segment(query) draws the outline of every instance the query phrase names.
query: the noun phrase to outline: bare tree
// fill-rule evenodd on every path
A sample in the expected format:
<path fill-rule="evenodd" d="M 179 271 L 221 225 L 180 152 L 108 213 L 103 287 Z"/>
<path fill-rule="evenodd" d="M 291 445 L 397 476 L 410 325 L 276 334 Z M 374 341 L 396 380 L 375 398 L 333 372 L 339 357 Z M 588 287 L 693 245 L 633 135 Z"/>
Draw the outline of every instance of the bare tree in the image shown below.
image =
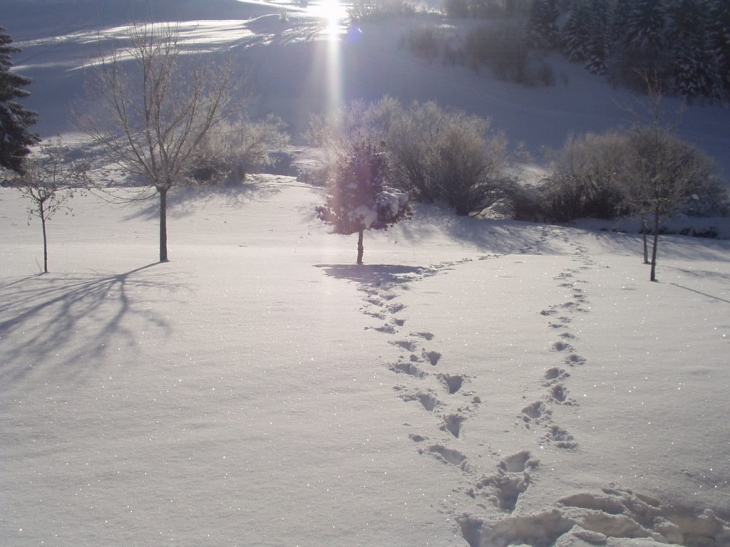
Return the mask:
<path fill-rule="evenodd" d="M 240 98 L 243 81 L 237 74 L 231 59 L 217 63 L 199 54 L 184 55 L 179 30 L 173 25 L 133 25 L 129 32 L 129 47 L 115 49 L 102 56 L 86 86 L 89 110 L 78 117 L 82 128 L 105 149 L 108 155 L 134 175 L 147 183 L 159 196 L 160 262 L 168 261 L 166 216 L 168 190 L 191 179 L 197 149 L 211 130 L 242 106 L 245 100 Z"/>
<path fill-rule="evenodd" d="M 644 110 L 650 120 L 639 123 L 626 134 L 627 145 L 621 175 L 625 204 L 641 219 L 644 244 L 644 262 L 651 265 L 650 280 L 657 281 L 656 272 L 659 232 L 663 221 L 678 214 L 681 209 L 699 193 L 705 193 L 717 186 L 716 167 L 710 158 L 697 148 L 680 139 L 675 133 L 685 107 L 684 102 L 678 110 L 674 121 L 667 121 L 664 106 L 664 92 L 661 80 L 656 74 L 638 72 L 647 93 Z M 653 238 L 651 258 L 648 257 L 648 234 L 650 230 Z M 642 118 L 634 112 L 637 118 Z"/>
<path fill-rule="evenodd" d="M 704 153 L 680 139 L 670 131 L 656 125 L 636 127 L 628 135 L 629 148 L 632 152 L 625 163 L 628 172 L 624 179 L 627 204 L 642 218 L 642 223 L 646 229 L 647 217 L 651 223 L 653 240 L 651 258 L 649 262 L 651 266 L 650 281 L 656 281 L 656 270 L 659 233 L 662 221 L 677 214 L 679 209 L 693 198 L 695 188 L 708 187 L 714 176 L 714 166 Z M 645 262 L 646 258 L 646 235 L 645 237 Z"/>
<path fill-rule="evenodd" d="M 47 223 L 56 212 L 63 211 L 70 212 L 68 201 L 78 192 L 88 188 L 90 182 L 87 176 L 88 164 L 67 159 L 68 150 L 59 138 L 42 144 L 39 151 L 32 154 L 26 159 L 22 174 L 11 180 L 12 186 L 19 190 L 31 203 L 28 208 L 29 220 L 37 216 L 41 222 L 43 241 L 43 272 L 48 273 L 48 248 Z"/>

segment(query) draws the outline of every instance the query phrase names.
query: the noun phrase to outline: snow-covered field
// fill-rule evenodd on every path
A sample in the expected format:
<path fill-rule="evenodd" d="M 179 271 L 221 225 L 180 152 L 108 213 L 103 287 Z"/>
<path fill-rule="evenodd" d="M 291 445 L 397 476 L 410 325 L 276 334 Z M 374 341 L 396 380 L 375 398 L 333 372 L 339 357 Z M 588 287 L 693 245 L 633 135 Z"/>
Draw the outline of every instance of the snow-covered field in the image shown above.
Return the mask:
<path fill-rule="evenodd" d="M 117 208 L 93 196 L 73 199 L 74 216 L 57 216 L 49 223 L 51 274 L 38 275 L 42 244 L 37 219 L 29 224 L 19 193 L 0 188 L 0 541 L 0 545 L 77 545 L 404 546 L 645 546 L 670 542 L 693 547 L 730 546 L 730 406 L 730 241 L 662 237 L 657 283 L 649 283 L 639 236 L 581 228 L 459 218 L 439 207 L 419 206 L 413 219 L 388 231 L 365 236 L 365 266 L 355 266 L 356 238 L 331 235 L 313 214 L 323 192 L 289 177 L 260 175 L 241 186 L 174 194 L 169 217 L 170 263 L 158 264 L 155 202 Z M 319 66 L 303 63 L 331 50 L 307 19 L 272 34 L 276 17 L 241 19 L 240 48 L 271 47 L 260 65 L 270 71 L 258 107 L 277 111 L 295 126 L 309 110 L 332 100 L 389 89 L 404 100 L 440 97 L 449 90 L 441 68 L 422 64 L 381 40 L 369 42 L 360 66 L 333 88 L 331 80 L 298 77 Z M 478 105 L 477 96 L 490 96 L 494 124 L 521 138 L 556 146 L 574 122 L 577 130 L 618 122 L 619 107 L 605 98 L 619 93 L 576 71 L 569 81 L 592 91 L 585 105 L 554 92 L 518 89 L 466 72 L 451 90 L 455 105 Z M 80 62 L 96 45 L 39 31 L 22 47 L 37 81 L 32 90 L 47 135 L 70 130 L 63 111 L 81 80 Z M 702 107 L 684 113 L 709 151 L 728 149 L 727 111 Z M 222 45 L 231 22 L 194 26 L 199 40 L 209 33 Z M 13 33 L 11 13 L 3 5 L 0 20 Z M 309 92 L 291 95 L 303 84 Z"/>
<path fill-rule="evenodd" d="M 243 188 L 178 198 L 172 207 L 170 263 L 157 264 L 155 208 L 115 208 L 92 197 L 75 200 L 75 215 L 51 221 L 50 274 L 38 277 L 39 225 L 27 226 L 22 199 L 6 188 L 0 194 L 4 238 L 0 246 L 1 463 L 0 534 L 4 545 L 117 545 L 177 543 L 187 545 L 466 545 L 462 535 L 472 545 L 576 545 L 653 534 L 659 542 L 701 529 L 714 539 L 684 545 L 728 545 L 728 530 L 707 509 L 727 519 L 730 484 L 728 407 L 730 315 L 730 242 L 664 237 L 659 283 L 649 283 L 636 236 L 550 226 L 456 218 L 440 208 L 420 207 L 414 220 L 365 240 L 366 266 L 354 267 L 355 239 L 332 235 L 313 216 L 313 206 L 323 199 L 317 191 L 290 178 L 259 177 Z"/>

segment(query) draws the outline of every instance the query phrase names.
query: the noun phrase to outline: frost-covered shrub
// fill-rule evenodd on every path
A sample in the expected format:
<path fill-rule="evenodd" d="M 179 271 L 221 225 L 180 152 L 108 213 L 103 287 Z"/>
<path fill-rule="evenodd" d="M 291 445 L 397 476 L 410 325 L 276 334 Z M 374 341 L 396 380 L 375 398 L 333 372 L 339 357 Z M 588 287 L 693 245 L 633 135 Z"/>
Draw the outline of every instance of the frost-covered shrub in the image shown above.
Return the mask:
<path fill-rule="evenodd" d="M 522 220 L 536 222 L 545 219 L 544 200 L 544 194 L 540 186 L 527 185 L 515 180 L 506 180 L 501 186 L 502 201 L 506 203 L 509 208 L 509 217 L 516 220 Z"/>
<path fill-rule="evenodd" d="M 664 129 L 647 126 L 640 126 L 627 131 L 611 131 L 601 135 L 591 134 L 570 137 L 562 148 L 552 154 L 550 173 L 543 187 L 546 217 L 563 222 L 586 217 L 609 219 L 628 213 L 634 213 L 646 217 L 656 213 L 664 219 L 675 215 L 712 216 L 727 214 L 730 208 L 727 188 L 716 175 L 716 167 L 708 156 Z"/>
<path fill-rule="evenodd" d="M 490 131 L 490 121 L 458 111 L 446 111 L 433 102 L 423 103 L 415 102 L 394 119 L 385 142 L 391 161 L 393 179 L 401 189 L 408 191 L 415 198 L 425 202 L 444 201 L 455 208 L 457 214 L 464 215 L 488 205 L 488 196 L 501 181 L 501 171 L 506 162 L 506 140 L 501 133 Z"/>
<path fill-rule="evenodd" d="M 551 173 L 546 183 L 546 205 L 548 215 L 558 221 L 569 221 L 576 218 L 587 217 L 610 219 L 620 212 L 624 200 L 621 188 L 621 177 L 625 176 L 621 168 L 628 151 L 625 137 L 617 132 L 610 132 L 603 135 L 589 134 L 581 136 L 571 136 L 560 150 L 554 153 L 551 164 Z"/>
<path fill-rule="evenodd" d="M 333 119 L 315 118 L 308 135 L 328 152 L 328 163 L 336 167 L 358 142 L 380 143 L 380 151 L 387 159 L 387 178 L 394 187 L 423 202 L 444 201 L 455 208 L 458 214 L 464 215 L 488 205 L 490 193 L 502 183 L 501 171 L 506 163 L 506 139 L 502 134 L 491 130 L 489 121 L 460 111 L 446 111 L 433 102 L 423 103 L 414 102 L 407 108 L 402 107 L 397 100 L 387 97 L 376 103 L 369 105 L 359 102 L 354 103 Z"/>
<path fill-rule="evenodd" d="M 454 208 L 457 215 L 465 215 L 489 205 L 488 198 L 500 184 L 502 171 L 506 164 L 506 140 L 502 134 L 489 132 L 489 120 L 458 114 L 449 120 L 451 125 L 443 132 L 436 146 L 435 181 L 443 200 Z"/>
<path fill-rule="evenodd" d="M 289 142 L 289 136 L 285 130 L 285 123 L 276 116 L 269 116 L 263 120 L 255 121 L 246 118 L 233 122 L 223 122 L 207 135 L 196 151 L 192 175 L 197 182 L 212 183 L 224 181 L 242 182 L 248 174 L 273 163 L 272 151 L 279 150 Z"/>
<path fill-rule="evenodd" d="M 413 6 L 405 0 L 354 0 L 348 8 L 348 16 L 352 22 L 376 21 L 407 14 L 415 12 Z"/>

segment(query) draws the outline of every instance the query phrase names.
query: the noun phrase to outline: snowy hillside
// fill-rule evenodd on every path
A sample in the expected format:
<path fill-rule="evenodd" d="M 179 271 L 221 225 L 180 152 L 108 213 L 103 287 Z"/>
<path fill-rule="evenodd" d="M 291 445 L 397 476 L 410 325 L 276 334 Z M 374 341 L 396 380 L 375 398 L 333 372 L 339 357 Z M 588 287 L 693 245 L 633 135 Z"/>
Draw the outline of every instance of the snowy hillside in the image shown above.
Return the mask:
<path fill-rule="evenodd" d="M 609 87 L 604 78 L 589 74 L 580 66 L 556 57 L 548 60 L 558 77 L 554 87 L 534 88 L 494 81 L 485 70 L 478 74 L 464 67 L 444 67 L 439 60 L 428 64 L 398 45 L 407 30 L 430 25 L 442 26 L 457 40 L 466 32 L 452 21 L 433 16 L 408 18 L 386 23 L 361 25 L 357 40 L 348 39 L 348 35 L 326 31 L 321 15 L 343 12 L 326 1 L 311 1 L 307 9 L 296 8 L 286 3 L 244 2 L 235 0 L 197 1 L 117 1 L 101 4 L 68 0 L 64 6 L 49 2 L 46 17 L 38 17 L 37 11 L 20 0 L 6 0 L 0 7 L 0 20 L 24 51 L 13 60 L 20 73 L 36 78 L 27 105 L 40 112 L 39 129 L 45 137 L 73 130 L 68 114 L 74 98 L 81 94 L 84 65 L 99 54 L 99 41 L 113 40 L 131 19 L 188 22 L 181 29 L 186 39 L 234 53 L 241 61 L 241 68 L 251 74 L 252 90 L 257 99 L 252 109 L 254 115 L 274 113 L 286 120 L 295 138 L 305 131 L 311 115 L 357 99 L 374 101 L 389 93 L 404 102 L 434 100 L 443 106 L 454 107 L 492 119 L 494 128 L 504 130 L 514 147 L 522 141 L 540 162 L 545 147 L 560 148 L 568 135 L 590 131 L 599 132 L 636 122 L 631 110 L 641 113 L 643 107 L 629 91 Z M 730 110 L 722 107 L 694 105 L 683 113 L 679 134 L 704 149 L 718 161 L 727 176 L 730 171 L 730 130 Z M 681 104 L 668 99 L 666 106 L 668 119 L 673 119 Z M 286 6 L 287 21 L 281 21 L 282 6 Z"/>
<path fill-rule="evenodd" d="M 356 238 L 331 235 L 313 211 L 324 199 L 323 191 L 285 176 L 257 175 L 243 185 L 172 193 L 169 214 L 170 263 L 157 263 L 157 210 L 154 201 L 116 207 L 93 195 L 73 198 L 73 215 L 54 217 L 49 224 L 50 274 L 38 275 L 43 255 L 39 222 L 29 221 L 19 192 L 0 187 L 0 456 L 0 545 L 210 545 L 331 547 L 653 546 L 670 543 L 693 547 L 730 547 L 730 426 L 728 419 L 730 312 L 730 241 L 662 236 L 657 283 L 649 283 L 638 236 L 610 231 L 456 217 L 438 206 L 417 206 L 413 219 L 365 238 L 365 265 L 355 266 Z M 573 66 L 557 64 L 568 76 L 568 84 L 537 90 L 496 83 L 484 74 L 426 64 L 396 46 L 405 22 L 363 27 L 358 41 L 328 31 L 310 12 L 281 21 L 278 6 L 220 0 L 213 2 L 185 0 L 174 11 L 185 39 L 236 52 L 256 76 L 257 110 L 281 114 L 296 132 L 303 129 L 310 114 L 357 97 L 432 100 L 492 117 L 513 143 L 523 139 L 536 154 L 545 145 L 558 146 L 570 131 L 599 130 L 628 121 L 621 105 L 632 98 Z M 96 55 L 99 32 L 105 41 L 120 37 L 131 2 L 110 3 L 108 12 L 91 2 L 45 3 L 39 19 L 18 0 L 3 0 L 0 19 L 24 50 L 14 61 L 20 71 L 35 78 L 29 105 L 41 113 L 43 135 L 72 132 L 66 111 L 81 88 L 83 65 Z M 722 161 L 730 143 L 728 111 L 695 106 L 684 114 L 682 131 Z M 159 2 L 159 13 L 170 14 L 172 2 Z M 96 171 L 114 183 L 117 170 Z"/>

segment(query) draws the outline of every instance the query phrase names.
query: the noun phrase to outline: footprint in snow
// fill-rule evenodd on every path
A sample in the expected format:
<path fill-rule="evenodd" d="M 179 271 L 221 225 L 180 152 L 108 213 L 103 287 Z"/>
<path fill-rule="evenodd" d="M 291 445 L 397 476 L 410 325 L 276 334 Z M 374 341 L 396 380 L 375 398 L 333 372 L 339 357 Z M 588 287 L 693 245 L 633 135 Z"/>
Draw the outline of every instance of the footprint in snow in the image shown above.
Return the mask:
<path fill-rule="evenodd" d="M 565 429 L 557 425 L 552 425 L 546 435 L 542 437 L 541 441 L 547 444 L 552 444 L 558 448 L 570 450 L 576 449 L 578 445 L 573 436 Z"/>
<path fill-rule="evenodd" d="M 562 341 L 558 341 L 554 343 L 553 343 L 552 347 L 553 351 L 560 352 L 569 351 L 573 349 L 571 345 L 569 343 Z"/>
<path fill-rule="evenodd" d="M 418 392 L 420 393 L 403 395 L 402 398 L 405 402 L 412 401 L 419 401 L 425 410 L 431 412 L 440 405 L 439 401 L 433 394 Z"/>
<path fill-rule="evenodd" d="M 439 374 L 438 378 L 447 388 L 450 394 L 454 394 L 458 392 L 462 387 L 465 378 L 461 375 L 457 375 Z"/>
<path fill-rule="evenodd" d="M 415 351 L 416 347 L 416 346 L 415 342 L 408 340 L 401 340 L 399 341 L 391 342 L 391 344 L 395 345 L 404 349 L 410 352 L 411 352 Z"/>
<path fill-rule="evenodd" d="M 559 403 L 565 403 L 567 399 L 567 395 L 568 391 L 564 385 L 560 384 L 556 384 L 551 388 L 550 393 L 550 398 Z"/>
<path fill-rule="evenodd" d="M 427 351 L 424 349 L 422 353 L 423 358 L 428 360 L 432 366 L 436 366 L 441 358 L 442 354 L 436 351 Z"/>
<path fill-rule="evenodd" d="M 546 418 L 550 416 L 551 412 L 542 401 L 537 401 L 523 408 L 521 412 L 523 421 L 528 423 L 534 420 L 538 423 L 540 419 L 544 417 Z"/>
<path fill-rule="evenodd" d="M 532 457 L 532 455 L 529 451 L 525 450 L 506 457 L 501 460 L 498 467 L 501 471 L 509 473 L 522 473 L 528 468 L 536 467 L 538 464 L 538 460 Z"/>
<path fill-rule="evenodd" d="M 544 377 L 550 385 L 553 381 L 560 380 L 566 378 L 571 375 L 566 371 L 557 367 L 554 367 L 549 369 L 545 372 Z"/>
<path fill-rule="evenodd" d="M 586 359 L 578 354 L 572 353 L 565 358 L 565 363 L 571 366 L 582 365 L 586 363 Z"/>
<path fill-rule="evenodd" d="M 421 379 L 425 377 L 426 373 L 416 366 L 410 363 L 396 363 L 398 364 L 391 365 L 390 368 L 393 372 L 402 373 Z"/>
<path fill-rule="evenodd" d="M 475 495 L 480 495 L 488 497 L 499 509 L 511 513 L 515 510 L 520 496 L 528 489 L 529 483 L 529 477 L 524 475 L 493 475 L 480 480 L 475 486 L 476 490 Z"/>
<path fill-rule="evenodd" d="M 428 446 L 427 452 L 436 457 L 443 462 L 453 465 L 463 467 L 466 461 L 466 455 L 456 450 L 448 448 L 442 445 L 438 444 L 436 445 Z M 425 451 L 418 451 L 422 453 Z"/>
<path fill-rule="evenodd" d="M 440 428 L 443 431 L 447 431 L 452 434 L 455 438 L 459 438 L 462 423 L 467 419 L 463 416 L 458 414 L 451 414 L 444 417 L 444 422 Z"/>

